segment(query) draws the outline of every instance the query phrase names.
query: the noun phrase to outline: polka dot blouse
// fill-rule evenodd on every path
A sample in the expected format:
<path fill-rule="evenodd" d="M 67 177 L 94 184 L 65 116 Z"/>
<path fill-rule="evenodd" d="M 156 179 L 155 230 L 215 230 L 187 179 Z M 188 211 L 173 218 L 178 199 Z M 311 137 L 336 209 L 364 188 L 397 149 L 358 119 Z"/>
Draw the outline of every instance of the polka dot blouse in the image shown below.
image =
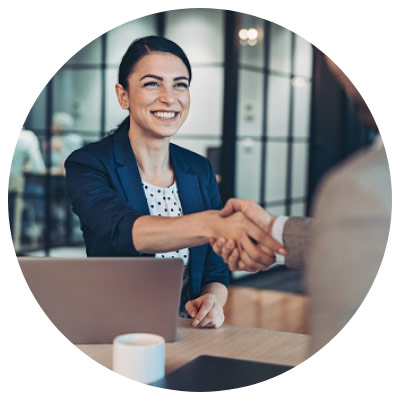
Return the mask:
<path fill-rule="evenodd" d="M 158 187 L 150 184 L 142 180 L 144 191 L 149 209 L 150 215 L 168 217 L 178 217 L 183 215 L 177 188 L 176 182 L 171 186 L 166 188 L 164 187 Z M 188 315 L 184 309 L 184 304 L 189 300 L 188 295 L 188 288 L 189 274 L 188 270 L 189 252 L 189 248 L 179 249 L 179 250 L 155 254 L 155 258 L 174 258 L 178 257 L 182 259 L 185 267 L 183 275 L 182 290 L 181 309 L 179 313 L 181 317 L 188 317 Z"/>

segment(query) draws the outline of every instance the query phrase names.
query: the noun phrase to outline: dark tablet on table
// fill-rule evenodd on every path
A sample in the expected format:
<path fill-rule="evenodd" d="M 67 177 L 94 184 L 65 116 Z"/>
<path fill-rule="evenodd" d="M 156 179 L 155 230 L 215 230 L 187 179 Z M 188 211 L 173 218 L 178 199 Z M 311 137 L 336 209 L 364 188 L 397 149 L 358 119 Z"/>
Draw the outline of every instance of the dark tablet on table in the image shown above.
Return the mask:
<path fill-rule="evenodd" d="M 187 391 L 200 392 L 226 390 L 243 387 L 265 381 L 281 374 L 293 368 L 289 366 L 280 365 L 228 358 L 203 355 L 194 359 L 153 384 L 153 386 L 169 389 Z"/>

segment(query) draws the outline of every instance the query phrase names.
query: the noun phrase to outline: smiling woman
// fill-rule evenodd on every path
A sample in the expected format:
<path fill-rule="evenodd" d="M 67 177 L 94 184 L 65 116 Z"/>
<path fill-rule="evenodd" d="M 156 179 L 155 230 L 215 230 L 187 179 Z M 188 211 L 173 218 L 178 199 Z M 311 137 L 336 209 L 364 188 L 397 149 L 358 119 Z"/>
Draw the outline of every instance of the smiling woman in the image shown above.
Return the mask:
<path fill-rule="evenodd" d="M 210 163 L 206 158 L 170 143 L 170 138 L 177 133 L 187 117 L 190 105 L 189 87 L 192 77 L 190 63 L 181 48 L 173 42 L 162 37 L 153 36 L 140 39 L 131 44 L 121 62 L 116 92 L 120 106 L 129 111 L 129 116 L 113 134 L 102 140 L 75 151 L 66 161 L 66 179 L 68 193 L 74 210 L 80 220 L 88 256 L 132 256 L 181 257 L 185 266 L 182 288 L 180 316 L 192 316 L 194 327 L 220 327 L 224 320 L 223 307 L 226 301 L 229 270 L 220 257 L 215 254 L 208 243 L 211 238 L 225 237 L 233 240 L 253 258 L 247 262 L 255 261 L 269 265 L 280 246 L 241 213 L 237 213 L 227 218 L 221 218 L 217 210 L 222 206 L 214 171 Z M 255 242 L 265 244 L 261 249 Z"/>

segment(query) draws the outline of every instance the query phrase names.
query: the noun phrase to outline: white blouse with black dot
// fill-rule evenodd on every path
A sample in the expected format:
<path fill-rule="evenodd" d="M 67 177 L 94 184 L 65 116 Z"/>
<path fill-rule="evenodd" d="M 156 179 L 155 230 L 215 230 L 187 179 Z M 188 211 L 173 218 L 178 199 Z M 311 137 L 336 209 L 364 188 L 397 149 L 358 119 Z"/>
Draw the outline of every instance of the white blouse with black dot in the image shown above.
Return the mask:
<path fill-rule="evenodd" d="M 168 217 L 178 217 L 183 215 L 182 209 L 178 193 L 176 182 L 171 186 L 166 188 L 164 187 L 158 187 L 150 184 L 142 180 L 144 191 L 149 209 L 150 215 Z M 182 287 L 182 296 L 185 296 L 189 279 L 188 265 L 189 257 L 189 248 L 185 248 L 179 250 L 162 253 L 156 253 L 155 258 L 173 258 L 178 257 L 182 259 L 185 267 L 184 269 Z M 183 310 L 180 311 L 180 316 L 187 316 L 187 313 Z"/>

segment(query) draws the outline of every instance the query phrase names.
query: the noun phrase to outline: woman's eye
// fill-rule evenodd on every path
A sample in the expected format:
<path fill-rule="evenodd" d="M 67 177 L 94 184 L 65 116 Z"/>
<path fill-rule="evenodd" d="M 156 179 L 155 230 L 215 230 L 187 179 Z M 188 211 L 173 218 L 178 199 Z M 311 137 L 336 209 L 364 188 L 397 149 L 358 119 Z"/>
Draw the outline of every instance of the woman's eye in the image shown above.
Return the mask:
<path fill-rule="evenodd" d="M 146 87 L 155 87 L 159 86 L 158 82 L 154 81 L 149 81 L 151 82 L 147 82 L 143 85 Z"/>
<path fill-rule="evenodd" d="M 185 89 L 189 87 L 189 85 L 187 83 L 183 82 L 178 82 L 176 86 L 180 88 L 185 88 Z"/>

